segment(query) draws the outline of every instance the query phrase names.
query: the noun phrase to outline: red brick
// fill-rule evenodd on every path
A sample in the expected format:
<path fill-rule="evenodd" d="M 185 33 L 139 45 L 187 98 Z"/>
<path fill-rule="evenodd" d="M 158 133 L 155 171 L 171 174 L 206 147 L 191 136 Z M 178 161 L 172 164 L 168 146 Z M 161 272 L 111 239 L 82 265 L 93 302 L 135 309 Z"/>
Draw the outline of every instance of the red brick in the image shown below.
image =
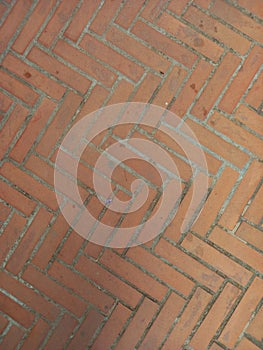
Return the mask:
<path fill-rule="evenodd" d="M 14 214 L 6 227 L 0 237 L 1 253 L 0 260 L 1 266 L 14 244 L 19 237 L 26 223 L 26 219 L 15 213 Z"/>
<path fill-rule="evenodd" d="M 1 182 L 1 198 L 6 202 L 16 208 L 23 213 L 28 216 L 32 213 L 33 209 L 36 207 L 36 203 L 35 203 L 24 195 L 19 192 L 11 187 L 7 184 L 3 182 Z"/>
<path fill-rule="evenodd" d="M 140 346 L 140 350 L 147 350 L 151 349 L 158 348 L 167 334 L 173 323 L 176 318 L 181 310 L 185 302 L 182 298 L 175 294 L 171 293 L 165 303 L 162 307 L 160 312 L 152 325 L 147 333 L 145 338 Z"/>
<path fill-rule="evenodd" d="M 128 29 L 132 23 L 142 6 L 143 6 L 144 2 L 143 0 L 138 0 L 135 2 L 126 2 L 119 13 L 116 19 L 115 18 L 115 23 L 116 23 L 126 29 Z"/>
<path fill-rule="evenodd" d="M 26 262 L 29 258 L 35 246 L 45 231 L 52 217 L 52 215 L 45 210 L 41 208 L 35 217 L 34 220 L 25 233 L 18 246 L 15 250 L 8 262 L 6 269 L 14 274 L 18 274 L 22 269 Z"/>
<path fill-rule="evenodd" d="M 262 117 L 258 114 L 244 105 L 242 104 L 241 104 L 236 111 L 234 115 L 235 119 L 252 130 L 256 132 L 261 135 L 262 133 L 263 135 L 263 130 Z"/>
<path fill-rule="evenodd" d="M 89 75 L 103 84 L 107 87 L 111 87 L 116 79 L 116 74 L 112 72 L 107 68 L 100 64 L 95 61 L 88 56 L 62 40 L 59 40 L 54 48 L 54 52 L 75 66 L 80 68 L 83 72 L 89 74 Z"/>
<path fill-rule="evenodd" d="M 34 326 L 30 332 L 29 336 L 26 339 L 21 348 L 23 350 L 31 349 L 34 350 L 38 350 L 45 339 L 50 328 L 50 326 L 44 321 L 40 318 Z"/>
<path fill-rule="evenodd" d="M 76 5 L 76 1 L 72 1 L 70 2 L 64 2 L 60 3 L 58 7 L 56 9 L 52 17 L 49 21 L 42 33 L 38 39 L 39 42 L 44 45 L 48 47 L 50 47 L 56 38 L 72 13 Z"/>
<path fill-rule="evenodd" d="M 238 305 L 224 329 L 219 338 L 220 341 L 228 347 L 230 348 L 234 346 L 238 338 L 246 325 L 257 305 L 260 301 L 262 297 L 263 281 L 256 277 L 249 288 L 244 295 Z"/>
<path fill-rule="evenodd" d="M 222 347 L 218 345 L 215 343 L 214 342 L 210 348 L 210 350 L 222 350 Z"/>
<path fill-rule="evenodd" d="M 84 0 L 71 21 L 68 27 L 64 33 L 64 35 L 74 41 L 77 41 L 83 31 L 88 23 L 95 12 L 101 1 L 97 0 L 93 0 L 91 3 L 89 0 Z"/>
<path fill-rule="evenodd" d="M 231 83 L 226 92 L 219 105 L 220 108 L 230 114 L 236 106 L 242 96 L 245 92 L 254 76 L 262 64 L 263 60 L 263 52 L 262 48 L 255 46 L 252 50 L 242 66 L 239 70 L 238 74 Z"/>
<path fill-rule="evenodd" d="M 132 307 L 135 307 L 138 303 L 142 295 L 136 290 L 129 286 L 125 283 L 104 269 L 100 266 L 84 257 L 81 257 L 76 265 L 76 269 L 82 273 L 85 276 L 93 281 L 100 286 L 109 291 L 114 295 L 125 302 Z"/>
<path fill-rule="evenodd" d="M 0 110 L 4 112 L 8 111 L 8 110 L 12 103 L 12 100 L 2 92 L 0 90 Z"/>
<path fill-rule="evenodd" d="M 108 101 L 107 100 L 107 105 L 109 105 L 119 103 L 123 103 L 123 101 L 128 101 L 131 94 L 134 88 L 134 85 L 130 83 L 123 79 L 123 80 L 120 81 L 118 85 L 115 89 L 112 95 Z"/>
<path fill-rule="evenodd" d="M 55 104 L 51 101 L 45 98 L 40 105 L 27 125 L 27 126 L 19 138 L 14 147 L 10 153 L 10 157 L 18 162 L 22 162 L 24 158 L 32 147 L 40 132 L 45 126 L 47 122 L 55 107 Z"/>
<path fill-rule="evenodd" d="M 91 242 L 88 242 L 88 243 L 83 252 L 89 257 L 91 257 L 95 259 L 97 261 L 100 254 L 104 248 L 104 247 L 98 245 Z"/>
<path fill-rule="evenodd" d="M 113 2 L 106 1 L 100 9 L 98 13 L 89 28 L 90 29 L 94 32 L 100 35 L 102 35 L 106 30 L 109 25 L 112 18 L 118 9 L 121 3 L 121 0 L 117 0 Z"/>
<path fill-rule="evenodd" d="M 169 336 L 163 347 L 164 350 L 172 349 L 175 344 L 177 349 L 181 349 L 186 339 L 191 332 L 194 327 L 205 309 L 211 298 L 211 295 L 206 292 L 198 287 L 191 299 L 183 313 L 180 317 L 178 322 L 176 323 L 175 327 Z"/>
<path fill-rule="evenodd" d="M 251 335 L 256 339 L 259 341 L 262 341 L 263 336 L 262 332 L 263 314 L 263 308 L 262 306 L 255 316 L 249 326 L 246 330 L 246 334 L 247 333 Z"/>
<path fill-rule="evenodd" d="M 67 268 L 61 264 L 54 262 L 49 270 L 49 274 L 59 282 L 70 289 L 76 294 L 80 296 L 97 307 L 106 314 L 113 305 L 113 299 L 95 287 L 89 282 L 85 280 L 71 270 Z"/>
<path fill-rule="evenodd" d="M 263 142 L 252 134 L 235 123 L 226 118 L 222 115 L 216 112 L 208 121 L 209 125 L 221 133 L 229 138 L 234 142 L 244 147 L 255 154 L 262 159 L 263 156 Z"/>
<path fill-rule="evenodd" d="M 157 71 L 157 72 L 161 71 L 166 72 L 170 65 L 168 60 L 159 55 L 140 43 L 131 37 L 125 34 L 116 28 L 112 27 L 108 32 L 106 36 L 107 40 L 108 40 L 114 45 L 120 48 L 129 54 L 134 57 L 139 61 Z"/>
<path fill-rule="evenodd" d="M 227 53 L 204 90 L 191 111 L 191 113 L 197 117 L 202 120 L 206 118 L 207 115 L 213 106 L 222 91 L 236 69 L 240 61 L 240 59 L 236 56 L 231 53 Z"/>
<path fill-rule="evenodd" d="M 89 88 L 91 84 L 90 80 L 89 80 L 82 75 L 71 69 L 56 59 L 47 54 L 43 51 L 35 47 L 28 53 L 27 58 L 46 71 L 50 74 L 57 78 L 71 87 L 82 93 L 86 93 Z"/>
<path fill-rule="evenodd" d="M 261 187 L 256 194 L 256 195 L 253 199 L 248 209 L 244 215 L 245 217 L 251 221 L 256 224 L 259 224 L 261 220 L 263 215 L 262 214 L 261 207 L 263 191 L 263 186 L 261 186 Z"/>
<path fill-rule="evenodd" d="M 156 276 L 164 283 L 170 286 L 178 291 L 185 296 L 189 295 L 194 286 L 193 282 L 188 279 L 183 275 L 168 265 L 167 265 L 159 259 L 142 248 L 140 247 L 136 247 L 129 250 L 126 254 L 127 256 L 144 269 L 148 271 L 152 274 Z"/>
<path fill-rule="evenodd" d="M 246 39 L 232 30 L 223 25 L 219 22 L 211 17 L 203 13 L 203 12 L 192 6 L 190 6 L 184 16 L 185 19 L 207 34 L 221 42 L 225 45 L 243 55 L 247 52 L 250 47 L 250 42 Z"/>
<path fill-rule="evenodd" d="M 161 239 L 155 248 L 155 252 L 179 269 L 193 278 L 200 283 L 214 291 L 217 291 L 224 279 L 191 257 L 163 239 Z"/>
<path fill-rule="evenodd" d="M 14 73 L 19 77 L 30 84 L 43 91 L 48 95 L 58 100 L 62 97 L 65 92 L 65 88 L 60 85 L 43 74 L 30 66 L 26 64 L 19 59 L 9 54 L 5 58 L 2 65 Z"/>
<path fill-rule="evenodd" d="M 2 53 L 6 48 L 10 39 L 11 39 L 15 32 L 17 28 L 20 24 L 31 6 L 32 6 L 32 2 L 28 0 L 21 0 L 23 1 L 16 2 L 10 12 L 8 16 L 1 27 L 0 32 L 1 44 L 0 49 Z"/>
<path fill-rule="evenodd" d="M 208 8 L 211 2 L 211 0 L 194 0 L 194 3 L 205 9 L 209 9 Z"/>
<path fill-rule="evenodd" d="M 157 22 L 157 24 L 178 39 L 189 45 L 191 47 L 205 56 L 216 62 L 219 59 L 223 52 L 222 48 L 211 40 L 207 39 L 206 37 L 198 33 L 178 20 L 167 13 L 163 13 L 161 17 Z"/>
<path fill-rule="evenodd" d="M 107 322 L 98 336 L 95 341 L 91 348 L 93 350 L 109 349 L 114 342 L 117 337 L 121 332 L 125 325 L 125 324 L 130 316 L 131 312 L 129 309 L 124 306 L 120 304 L 118 304 L 112 313 Z M 125 344 L 125 349 L 127 349 L 126 345 Z"/>
<path fill-rule="evenodd" d="M 243 14 L 238 10 L 233 7 L 222 0 L 216 0 L 210 10 L 212 13 L 221 18 L 225 21 L 249 36 L 255 40 L 259 41 L 259 42 L 263 43 L 262 34 L 262 26 L 247 16 Z"/>
<path fill-rule="evenodd" d="M 261 231 L 246 223 L 247 222 L 242 222 L 242 224 L 241 224 L 235 234 L 243 240 L 251 244 L 255 247 L 262 250 L 263 252 L 263 236 Z"/>
<path fill-rule="evenodd" d="M 234 194 L 229 203 L 220 220 L 220 224 L 229 229 L 233 229 L 238 221 L 241 214 L 246 204 L 252 195 L 256 188 L 263 174 L 263 164 L 259 162 L 254 161 L 250 166 Z"/>
<path fill-rule="evenodd" d="M 77 233 L 73 231 L 67 239 L 64 244 L 58 255 L 60 259 L 69 264 L 71 264 L 79 251 L 79 250 L 84 242 L 84 239 L 77 234 Z"/>
<path fill-rule="evenodd" d="M 212 66 L 207 61 L 201 60 L 193 71 L 191 75 L 184 86 L 182 90 L 177 97 L 175 101 L 171 107 L 171 111 L 177 114 L 178 116 L 183 117 L 187 111 L 187 110 L 195 98 L 197 94 L 207 79 L 212 70 Z"/>
<path fill-rule="evenodd" d="M 59 315 L 59 311 L 57 307 L 53 304 L 42 297 L 39 293 L 18 281 L 18 280 L 13 278 L 9 275 L 1 271 L 1 279 L 0 286 L 4 289 L 9 293 L 13 295 L 22 302 L 35 311 L 50 321 L 55 321 L 58 315 Z"/>
<path fill-rule="evenodd" d="M 261 0 L 236 0 L 237 4 L 242 7 L 251 12 L 257 16 L 263 18 L 263 11 L 262 4 Z"/>
<path fill-rule="evenodd" d="M 220 210 L 223 205 L 236 182 L 238 178 L 238 173 L 230 168 L 225 168 L 223 172 L 216 183 L 208 197 L 203 207 L 201 214 L 197 220 L 194 224 L 192 229 L 196 232 L 204 236 L 214 222 Z"/>
<path fill-rule="evenodd" d="M 87 347 L 98 328 L 101 324 L 103 320 L 103 316 L 93 309 L 90 309 L 88 313 L 77 332 L 74 336 L 72 340 L 67 347 L 67 349 L 72 350 L 78 349 L 81 350 L 87 349 Z"/>
<path fill-rule="evenodd" d="M 263 74 L 261 71 L 261 73 L 252 87 L 245 99 L 247 103 L 254 107 L 254 108 L 258 109 L 260 105 L 262 102 L 262 94 L 263 78 Z"/>
<path fill-rule="evenodd" d="M 188 2 L 188 0 L 172 0 L 174 1 L 170 2 L 167 8 L 171 11 L 177 15 L 181 15 Z"/>
<path fill-rule="evenodd" d="M 46 275 L 33 268 L 30 264 L 25 271 L 22 276 L 23 279 L 32 285 L 37 289 L 42 292 L 50 298 L 54 300 L 57 304 L 61 305 L 66 309 L 70 311 L 78 317 L 81 317 L 87 309 L 87 305 L 86 303 L 70 293 L 64 288 L 60 286 L 53 281 Z"/>
<path fill-rule="evenodd" d="M 162 10 L 164 10 L 165 6 L 166 5 L 168 1 L 166 0 L 151 0 L 150 3 L 149 1 L 140 15 L 144 18 L 150 21 L 151 22 L 156 22 L 156 21 L 160 15 Z"/>
<path fill-rule="evenodd" d="M 164 54 L 170 57 L 186 66 L 186 67 L 191 68 L 196 60 L 197 56 L 188 50 L 157 31 L 144 23 L 140 21 L 137 21 L 132 29 L 132 33 L 146 42 Z"/>
<path fill-rule="evenodd" d="M 258 347 L 253 343 L 246 338 L 244 336 L 241 341 L 236 348 L 238 350 L 259 350 L 260 348 Z"/>
<path fill-rule="evenodd" d="M 1 347 L 2 349 L 15 350 L 17 349 L 19 343 L 24 335 L 24 334 L 23 330 L 14 325 L 12 325 L 7 334 L 3 339 L 3 340 L 1 343 Z"/>
<path fill-rule="evenodd" d="M 207 348 L 210 341 L 227 315 L 232 309 L 235 302 L 240 293 L 240 290 L 228 282 L 209 311 L 206 317 L 190 342 L 190 346 L 197 348 L 203 349 Z"/>
<path fill-rule="evenodd" d="M 209 238 L 210 240 L 245 263 L 249 265 L 256 270 L 262 273 L 263 267 L 262 255 L 253 249 L 248 246 L 237 238 L 217 227 L 212 231 L 212 232 Z"/>
<path fill-rule="evenodd" d="M 68 124 L 79 106 L 81 102 L 81 97 L 77 95 L 72 92 L 70 92 L 65 98 L 63 103 L 56 115 L 49 126 L 48 130 L 46 131 L 36 149 L 39 153 L 45 156 L 48 156 L 57 141 Z"/>
<path fill-rule="evenodd" d="M 0 334 L 2 334 L 9 322 L 8 321 L 1 313 L 0 318 Z"/>
<path fill-rule="evenodd" d="M 8 206 L 1 202 L 0 203 L 0 225 L 1 227 L 3 223 L 4 223 L 6 219 L 9 215 L 11 210 Z"/>
<path fill-rule="evenodd" d="M 54 193 L 48 188 L 27 174 L 10 163 L 5 163 L 1 170 L 1 174 L 12 182 L 19 187 L 34 197 L 42 202 L 50 208 L 56 210 L 58 206 L 56 198 Z"/>
<path fill-rule="evenodd" d="M 135 94 L 132 99 L 133 102 L 141 102 L 148 103 L 149 99 L 151 98 L 153 93 L 156 89 L 158 85 L 160 82 L 160 78 L 156 76 L 149 72 L 145 77 L 144 79 L 139 86 L 139 88 L 137 89 Z"/>
<path fill-rule="evenodd" d="M 252 276 L 252 273 L 248 271 L 244 268 L 221 253 L 214 248 L 197 238 L 191 234 L 188 234 L 184 240 L 181 244 L 182 247 L 189 251 L 193 254 L 223 273 L 230 278 L 244 286 L 247 284 Z"/>
<path fill-rule="evenodd" d="M 78 323 L 76 319 L 71 316 L 65 313 L 59 323 L 54 330 L 53 334 L 51 336 L 48 340 L 47 345 L 46 343 L 46 348 L 49 349 L 61 348 L 62 349 L 72 333 L 74 329 L 77 325 Z"/>
<path fill-rule="evenodd" d="M 23 28 L 18 37 L 15 41 L 13 45 L 13 49 L 19 53 L 23 53 L 32 40 L 33 40 L 47 16 L 55 5 L 55 1 L 53 0 L 48 2 L 48 4 L 45 0 L 41 0 L 34 9 Z"/>
<path fill-rule="evenodd" d="M 148 326 L 157 310 L 158 306 L 153 302 L 149 299 L 145 298 L 143 302 L 140 306 L 136 313 L 129 324 L 128 327 L 122 336 L 116 347 L 116 350 L 123 350 L 121 349 L 134 350 L 136 347 L 136 345 L 145 330 Z"/>
<path fill-rule="evenodd" d="M 34 315 L 12 299 L 8 297 L 0 291 L 1 309 L 1 311 L 9 316 L 24 327 L 29 328 L 33 322 L 35 317 Z"/>

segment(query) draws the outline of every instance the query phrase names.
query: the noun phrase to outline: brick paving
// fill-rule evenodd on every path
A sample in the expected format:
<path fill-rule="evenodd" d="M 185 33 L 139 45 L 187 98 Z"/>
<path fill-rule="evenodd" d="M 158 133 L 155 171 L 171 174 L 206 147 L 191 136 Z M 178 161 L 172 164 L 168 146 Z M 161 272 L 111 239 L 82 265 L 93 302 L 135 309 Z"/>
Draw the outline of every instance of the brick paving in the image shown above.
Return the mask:
<path fill-rule="evenodd" d="M 173 350 L 263 349 L 263 217 L 262 213 L 263 131 L 262 67 L 263 59 L 263 0 L 126 0 L 78 0 L 67 1 L 3 0 L 0 4 L 1 19 L 0 36 L 1 61 L 0 80 L 1 129 L 0 134 L 1 182 L 0 221 L 1 272 L 0 285 L 0 350 L 64 349 Z M 152 103 L 172 111 L 188 124 L 199 139 L 207 160 L 209 175 L 209 193 L 200 216 L 188 231 L 181 235 L 180 228 L 191 199 L 193 174 L 188 161 L 178 150 L 176 144 L 161 134 L 138 128 L 134 136 L 162 142 L 178 166 L 182 183 L 187 190 L 176 215 L 168 227 L 153 240 L 137 247 L 125 249 L 106 248 L 85 240 L 69 226 L 59 209 L 54 190 L 54 165 L 59 145 L 70 127 L 84 116 L 100 107 L 127 101 Z M 92 167 L 86 166 L 89 160 L 95 161 L 106 146 L 129 134 L 130 125 L 114 129 L 113 134 L 99 138 L 84 152 L 79 171 L 81 197 L 86 200 L 87 207 L 97 219 L 104 207 L 89 190 L 92 186 Z M 133 160 L 128 165 L 157 186 L 160 179 L 155 177 L 146 162 L 138 164 Z M 120 188 L 128 188 L 135 174 L 124 169 L 112 173 Z M 122 225 L 139 225 L 146 211 L 144 207 L 133 214 L 127 214 Z M 119 218 L 108 210 L 101 220 L 115 225 Z M 150 200 L 156 197 L 152 189 Z M 127 199 L 125 191 L 119 194 Z"/>

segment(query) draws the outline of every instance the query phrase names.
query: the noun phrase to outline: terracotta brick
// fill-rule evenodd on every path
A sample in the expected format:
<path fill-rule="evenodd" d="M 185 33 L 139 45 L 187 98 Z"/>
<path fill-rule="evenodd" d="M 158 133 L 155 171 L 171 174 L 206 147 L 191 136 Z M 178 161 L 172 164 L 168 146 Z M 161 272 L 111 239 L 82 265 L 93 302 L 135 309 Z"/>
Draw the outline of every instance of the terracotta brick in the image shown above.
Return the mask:
<path fill-rule="evenodd" d="M 263 132 L 262 117 L 252 110 L 245 106 L 246 105 L 241 104 L 236 111 L 234 115 L 235 119 L 252 130 L 258 133 L 259 134 L 263 134 Z"/>
<path fill-rule="evenodd" d="M 262 250 L 263 252 L 263 238 L 262 231 L 261 231 L 250 225 L 245 222 L 242 222 L 235 234 L 243 240 L 251 244 L 255 247 Z"/>
<path fill-rule="evenodd" d="M 240 6 L 253 13 L 257 16 L 263 18 L 263 13 L 262 4 L 260 0 L 237 0 L 237 4 Z"/>
<path fill-rule="evenodd" d="M 31 331 L 29 335 L 26 339 L 21 348 L 25 350 L 29 348 L 33 350 L 34 349 L 38 350 L 45 339 L 50 328 L 50 327 L 46 321 L 44 321 L 40 318 L 34 326 Z"/>
<path fill-rule="evenodd" d="M 262 213 L 260 209 L 260 206 L 263 193 L 263 186 L 260 187 L 260 188 L 253 199 L 248 209 L 245 213 L 244 216 L 251 221 L 256 224 L 259 224 L 262 219 Z"/>
<path fill-rule="evenodd" d="M 160 0 L 162 1 L 155 0 L 150 1 L 152 2 L 148 2 L 143 11 L 141 14 L 142 17 L 154 23 L 157 20 L 161 13 L 165 8 L 165 5 L 166 7 L 168 1 L 166 0 Z"/>
<path fill-rule="evenodd" d="M 161 17 L 157 22 L 157 24 L 175 37 L 188 45 L 193 48 L 198 52 L 209 58 L 215 62 L 217 62 L 223 52 L 222 48 L 211 40 L 208 39 L 204 36 L 196 32 L 178 20 L 167 13 L 163 13 Z"/>
<path fill-rule="evenodd" d="M 262 96 L 261 92 L 263 84 L 263 74 L 261 71 L 261 73 L 253 85 L 245 99 L 247 103 L 254 107 L 254 108 L 258 109 L 260 105 L 262 102 Z"/>
<path fill-rule="evenodd" d="M 8 206 L 1 202 L 0 203 L 0 225 L 1 227 L 3 223 L 4 223 L 6 219 L 9 215 L 11 210 Z"/>
<path fill-rule="evenodd" d="M 240 290 L 228 282 L 209 311 L 206 317 L 190 342 L 190 346 L 192 346 L 195 348 L 206 349 L 211 339 L 227 315 L 232 309 L 234 304 L 240 293 Z"/>
<path fill-rule="evenodd" d="M 115 89 L 112 95 L 108 101 L 107 104 L 109 105 L 119 103 L 123 103 L 123 101 L 128 101 L 130 98 L 130 96 L 134 88 L 134 85 L 130 83 L 123 79 L 123 80 L 120 81 L 118 85 Z"/>
<path fill-rule="evenodd" d="M 22 338 L 24 335 L 24 334 L 23 330 L 14 325 L 12 325 L 7 334 L 4 338 L 1 344 L 2 349 L 15 350 L 22 339 Z"/>
<path fill-rule="evenodd" d="M 255 316 L 249 326 L 246 330 L 246 334 L 247 333 L 253 336 L 257 340 L 262 342 L 263 336 L 262 331 L 263 313 L 263 309 L 262 306 Z"/>
<path fill-rule="evenodd" d="M 243 337 L 241 341 L 236 348 L 238 350 L 248 350 L 246 349 L 255 350 L 259 350 L 260 348 L 258 347 L 253 343 L 246 338 Z"/>
<path fill-rule="evenodd" d="M 79 251 L 84 241 L 84 239 L 78 235 L 74 230 L 69 236 L 63 245 L 62 249 L 59 252 L 58 257 L 68 264 L 71 264 Z"/>
<path fill-rule="evenodd" d="M 208 8 L 211 2 L 211 0 L 194 0 L 194 3 L 205 9 L 209 9 Z"/>
<path fill-rule="evenodd" d="M 156 76 L 151 73 L 147 73 L 147 74 L 144 79 L 140 85 L 132 99 L 133 102 L 141 102 L 148 103 L 148 102 L 152 96 L 152 95 L 158 86 L 160 82 L 160 78 Z"/>
<path fill-rule="evenodd" d="M 141 9 L 144 3 L 144 1 L 142 0 L 136 0 L 138 1 L 132 3 L 130 2 L 126 2 L 119 13 L 116 19 L 115 18 L 115 23 L 116 23 L 126 29 L 128 29 L 132 23 L 138 13 Z"/>
<path fill-rule="evenodd" d="M 167 8 L 171 11 L 177 15 L 181 15 L 188 2 L 188 0 L 174 0 L 174 1 L 169 3 Z"/>
<path fill-rule="evenodd" d="M 4 112 L 8 111 L 8 110 L 12 103 L 12 100 L 6 95 L 2 92 L 0 90 L 0 110 Z"/>
<path fill-rule="evenodd" d="M 249 288 L 244 295 L 238 305 L 225 327 L 219 338 L 220 341 L 228 347 L 233 347 L 238 339 L 238 338 L 246 325 L 257 305 L 260 301 L 262 297 L 262 293 L 263 281 L 256 277 Z"/>
<path fill-rule="evenodd" d="M 230 114 L 233 110 L 244 93 L 245 92 L 254 76 L 262 64 L 263 60 L 263 51 L 260 47 L 255 46 L 252 50 L 242 66 L 239 70 L 238 74 L 231 83 L 220 103 L 218 107 Z"/>
<path fill-rule="evenodd" d="M 202 120 L 206 118 L 207 115 L 211 109 L 218 98 L 220 94 L 236 69 L 241 60 L 238 57 L 231 53 L 227 53 L 216 70 L 210 81 L 208 83 L 201 95 L 198 99 L 191 111 L 191 113 L 197 117 Z"/>
<path fill-rule="evenodd" d="M 2 334 L 9 322 L 3 315 L 0 315 L 0 334 Z"/>

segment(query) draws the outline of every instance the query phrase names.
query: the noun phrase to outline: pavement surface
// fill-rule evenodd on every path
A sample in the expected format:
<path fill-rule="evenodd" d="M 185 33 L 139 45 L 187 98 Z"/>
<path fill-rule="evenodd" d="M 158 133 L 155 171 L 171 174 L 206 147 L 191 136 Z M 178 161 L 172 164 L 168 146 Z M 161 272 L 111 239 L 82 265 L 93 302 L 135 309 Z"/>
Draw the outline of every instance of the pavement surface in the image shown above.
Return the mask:
<path fill-rule="evenodd" d="M 2 0 L 0 4 L 0 48 L 1 52 L 0 89 L 1 128 L 0 135 L 1 182 L 0 221 L 0 350 L 116 349 L 121 350 L 220 350 L 224 349 L 251 350 L 263 349 L 263 213 L 262 209 L 263 141 L 263 26 L 263 0 L 124 0 L 61 0 Z M 146 204 L 133 213 L 120 214 L 113 211 L 98 199 L 92 182 L 96 161 L 106 148 L 122 139 L 136 137 L 156 145 L 170 154 L 179 171 L 179 181 L 183 188 L 178 211 L 166 228 L 160 229 L 151 240 L 133 247 L 106 247 L 79 235 L 77 228 L 68 223 L 59 207 L 54 185 L 54 167 L 60 144 L 70 128 L 85 116 L 101 107 L 124 102 L 143 102 L 163 107 L 180 117 L 181 125 L 188 125 L 199 140 L 207 164 L 208 192 L 201 213 L 192 226 L 182 232 L 181 227 L 193 196 L 195 180 L 205 174 L 191 164 L 192 158 L 181 150 L 182 141 L 170 138 L 160 130 L 140 125 L 118 125 L 99 134 L 83 151 L 78 169 L 78 188 L 85 207 L 98 222 L 114 227 L 135 227 L 154 215 L 162 196 L 160 178 L 154 166 L 144 159 L 127 159 L 113 171 L 110 182 L 116 196 L 126 201 L 131 197 L 131 182 L 137 178 L 147 179 L 150 190 Z M 69 168 L 58 195 L 70 215 L 75 207 L 64 193 L 73 181 Z"/>

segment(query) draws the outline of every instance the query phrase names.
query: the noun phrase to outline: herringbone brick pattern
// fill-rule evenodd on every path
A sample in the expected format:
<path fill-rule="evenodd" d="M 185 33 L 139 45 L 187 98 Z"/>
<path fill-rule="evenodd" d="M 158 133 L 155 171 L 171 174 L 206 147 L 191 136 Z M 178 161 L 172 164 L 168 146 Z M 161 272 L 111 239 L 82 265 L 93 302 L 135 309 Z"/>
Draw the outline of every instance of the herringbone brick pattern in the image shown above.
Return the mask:
<path fill-rule="evenodd" d="M 262 78 L 263 48 L 263 0 L 48 0 L 3 0 L 0 4 L 1 19 L 0 36 L 1 61 L 0 80 L 0 107 L 1 111 L 0 152 L 1 163 L 0 242 L 0 294 L 0 350 L 64 349 L 173 350 L 263 349 L 263 216 L 262 212 L 263 138 L 263 82 Z M 138 128 L 132 135 L 128 126 L 116 128 L 111 135 L 101 135 L 84 152 L 79 168 L 80 192 L 92 214 L 98 218 L 104 207 L 89 190 L 92 186 L 92 166 L 105 147 L 128 135 L 149 139 L 165 145 L 178 166 L 182 183 L 187 190 L 177 214 L 167 229 L 154 240 L 138 247 L 126 249 L 103 248 L 85 240 L 71 229 L 60 212 L 54 191 L 54 164 L 58 148 L 69 128 L 84 116 L 100 107 L 126 101 L 148 102 L 167 108 L 185 120 L 199 139 L 207 159 L 209 174 L 209 195 L 200 216 L 188 232 L 181 234 L 180 227 L 192 196 L 191 183 L 193 176 L 189 163 L 176 144 L 160 133 Z M 160 179 L 147 165 L 131 160 L 126 164 L 152 183 L 146 208 L 125 216 L 122 226 L 139 225 L 155 196 Z M 113 173 L 113 181 L 120 197 L 126 199 L 128 186 L 134 179 L 134 172 L 122 171 Z M 100 220 L 116 225 L 120 217 L 108 211 Z M 71 180 L 65 175 L 64 186 Z"/>

